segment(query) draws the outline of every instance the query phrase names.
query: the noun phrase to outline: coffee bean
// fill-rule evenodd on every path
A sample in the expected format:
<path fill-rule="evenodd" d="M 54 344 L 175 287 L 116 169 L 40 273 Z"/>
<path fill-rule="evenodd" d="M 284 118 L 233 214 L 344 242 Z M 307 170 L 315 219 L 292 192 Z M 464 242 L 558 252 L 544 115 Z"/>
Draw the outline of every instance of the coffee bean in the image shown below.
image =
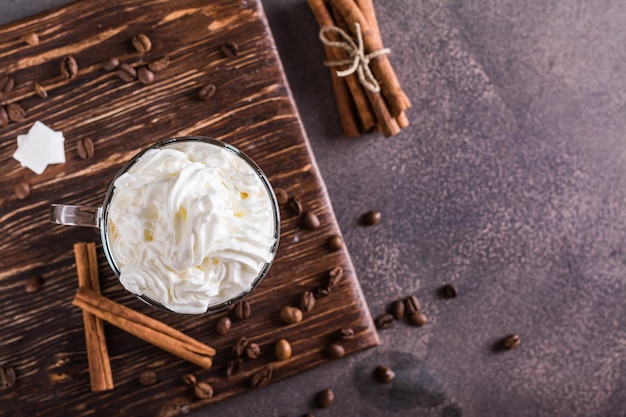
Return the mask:
<path fill-rule="evenodd" d="M 235 305 L 235 314 L 237 318 L 241 320 L 246 319 L 248 319 L 251 315 L 251 307 L 248 301 L 243 300 Z"/>
<path fill-rule="evenodd" d="M 35 293 L 41 290 L 41 289 L 43 285 L 43 279 L 39 276 L 30 276 L 26 281 L 25 285 L 25 289 L 27 293 Z"/>
<path fill-rule="evenodd" d="M 102 68 L 106 71 L 110 72 L 118 68 L 120 64 L 120 61 L 116 58 L 110 58 L 108 59 L 102 63 Z"/>
<path fill-rule="evenodd" d="M 315 304 L 315 298 L 314 294 L 310 291 L 306 291 L 301 295 L 300 302 L 300 307 L 303 312 L 308 312 L 312 310 Z"/>
<path fill-rule="evenodd" d="M 93 142 L 90 138 L 82 138 L 77 143 L 77 151 L 80 158 L 84 160 L 92 158 L 94 154 L 95 150 Z"/>
<path fill-rule="evenodd" d="M 222 51 L 226 57 L 231 58 L 232 58 L 238 55 L 239 51 L 239 47 L 236 43 L 231 41 L 228 41 L 223 43 L 221 47 Z"/>
<path fill-rule="evenodd" d="M 154 73 L 144 66 L 141 66 L 137 71 L 137 75 L 140 82 L 144 85 L 148 85 L 153 83 L 155 78 Z"/>
<path fill-rule="evenodd" d="M 344 274 L 343 272 L 343 268 L 341 266 L 337 266 L 333 268 L 333 269 L 329 271 L 329 275 L 328 286 L 331 288 L 336 286 L 340 283 L 342 279 Z"/>
<path fill-rule="evenodd" d="M 285 339 L 281 339 L 276 342 L 275 347 L 275 354 L 278 360 L 288 360 L 292 355 L 292 348 L 289 342 Z"/>
<path fill-rule="evenodd" d="M 152 71 L 154 72 L 158 72 L 163 70 L 169 66 L 170 62 L 170 60 L 168 56 L 163 56 L 152 61 L 148 64 L 148 68 Z"/>
<path fill-rule="evenodd" d="M 7 75 L 4 75 L 0 77 L 0 91 L 4 91 L 4 88 L 11 78 L 11 77 Z"/>
<path fill-rule="evenodd" d="M 355 331 L 351 328 L 344 328 L 339 330 L 338 334 L 338 338 L 341 340 L 348 340 L 354 338 L 355 333 L 353 332 Z"/>
<path fill-rule="evenodd" d="M 10 77 L 8 77 L 4 86 L 2 90 L 4 93 L 8 93 L 12 91 L 15 85 L 15 81 L 14 78 Z"/>
<path fill-rule="evenodd" d="M 275 194 L 277 199 L 277 202 L 281 205 L 287 204 L 289 200 L 289 196 L 287 192 L 283 189 L 277 187 L 274 191 Z"/>
<path fill-rule="evenodd" d="M 258 388 L 262 387 L 266 385 L 271 381 L 272 375 L 272 367 L 266 366 L 253 374 L 250 380 L 250 384 L 252 388 Z"/>
<path fill-rule="evenodd" d="M 146 370 L 141 373 L 139 377 L 139 381 L 142 385 L 146 385 L 147 386 L 155 384 L 158 381 L 156 372 L 150 370 Z"/>
<path fill-rule="evenodd" d="M 395 377 L 395 372 L 387 366 L 384 366 L 380 365 L 382 366 L 377 366 L 374 371 L 374 376 L 376 380 L 377 381 L 381 383 L 388 383 L 392 381 Z"/>
<path fill-rule="evenodd" d="M 372 226 L 378 224 L 381 220 L 381 214 L 379 211 L 373 210 L 375 211 L 370 211 L 366 213 L 361 216 L 361 223 L 366 226 Z"/>
<path fill-rule="evenodd" d="M 405 310 L 407 315 L 419 311 L 421 308 L 419 301 L 415 295 L 411 295 L 405 299 Z"/>
<path fill-rule="evenodd" d="M 521 343 L 521 337 L 517 334 L 511 334 L 502 339 L 501 344 L 502 348 L 507 350 L 511 350 L 517 348 Z"/>
<path fill-rule="evenodd" d="M 135 35 L 132 39 L 132 44 L 133 46 L 138 52 L 143 53 L 150 51 L 152 46 L 150 38 L 146 35 L 142 33 Z"/>
<path fill-rule="evenodd" d="M 18 200 L 23 200 L 29 197 L 31 193 L 31 190 L 29 184 L 23 181 L 21 181 L 14 185 L 14 192 Z"/>
<path fill-rule="evenodd" d="M 47 98 L 48 96 L 47 90 L 42 86 L 38 83 L 35 83 L 35 91 L 40 98 Z"/>
<path fill-rule="evenodd" d="M 217 333 L 220 335 L 224 335 L 228 333 L 230 330 L 232 325 L 231 320 L 227 317 L 225 316 L 220 318 L 216 326 Z"/>
<path fill-rule="evenodd" d="M 4 367 L 0 367 L 0 389 L 6 389 L 10 388 L 14 386 L 16 381 L 16 375 L 15 371 L 12 367 L 6 366 L 2 366 Z"/>
<path fill-rule="evenodd" d="M 8 125 L 9 121 L 9 120 L 8 114 L 4 106 L 0 106 L 0 127 L 4 128 L 5 127 Z"/>
<path fill-rule="evenodd" d="M 304 223 L 306 227 L 312 230 L 314 230 L 320 227 L 320 221 L 318 217 L 314 212 L 308 211 L 304 213 L 303 218 Z"/>
<path fill-rule="evenodd" d="M 314 297 L 317 299 L 326 297 L 331 293 L 332 289 L 326 285 L 318 287 L 314 290 Z"/>
<path fill-rule="evenodd" d="M 78 64 L 76 60 L 73 56 L 67 56 L 62 59 L 60 66 L 61 74 L 67 79 L 72 79 L 76 77 L 78 73 Z"/>
<path fill-rule="evenodd" d="M 195 385 L 197 381 L 195 375 L 193 374 L 185 374 L 182 376 L 182 380 L 185 385 Z"/>
<path fill-rule="evenodd" d="M 116 74 L 119 78 L 125 82 L 131 82 L 135 80 L 137 76 L 137 72 L 136 71 L 133 67 L 125 63 L 121 63 L 123 64 L 120 64 L 116 72 Z"/>
<path fill-rule="evenodd" d="M 233 375 L 235 375 L 242 371 L 243 369 L 244 364 L 242 359 L 233 359 L 235 360 L 230 361 L 226 369 L 226 375 L 229 377 Z"/>
<path fill-rule="evenodd" d="M 259 345 L 253 342 L 250 342 L 246 347 L 245 352 L 246 356 L 251 359 L 254 359 L 258 358 L 261 352 Z"/>
<path fill-rule="evenodd" d="M 345 348 L 339 343 L 332 343 L 326 347 L 326 353 L 329 357 L 339 359 L 337 358 L 341 358 L 345 356 Z"/>
<path fill-rule="evenodd" d="M 212 397 L 214 392 L 212 387 L 209 383 L 205 382 L 198 382 L 194 387 L 194 395 L 199 399 L 208 399 Z"/>
<path fill-rule="evenodd" d="M 296 196 L 289 198 L 289 206 L 296 216 L 301 216 L 303 211 L 302 204 L 300 198 Z"/>
<path fill-rule="evenodd" d="M 458 295 L 458 291 L 456 287 L 454 285 L 450 284 L 445 284 L 439 289 L 439 293 L 442 298 L 446 298 L 449 299 L 454 298 Z"/>
<path fill-rule="evenodd" d="M 281 309 L 280 314 L 281 319 L 287 324 L 292 324 L 299 323 L 303 319 L 303 314 L 301 310 L 297 308 L 289 306 L 286 306 Z"/>
<path fill-rule="evenodd" d="M 199 98 L 204 101 L 208 101 L 215 95 L 216 91 L 216 87 L 212 84 L 209 84 L 204 86 L 199 90 L 198 95 Z"/>
<path fill-rule="evenodd" d="M 315 399 L 316 405 L 320 408 L 328 408 L 334 401 L 334 392 L 329 389 L 324 389 L 317 394 Z"/>
<path fill-rule="evenodd" d="M 375 320 L 376 327 L 381 330 L 389 329 L 390 328 L 394 325 L 395 321 L 395 319 L 393 315 L 386 313 L 377 317 Z"/>
<path fill-rule="evenodd" d="M 420 327 L 424 325 L 428 322 L 427 316 L 421 312 L 419 311 L 415 311 L 417 312 L 410 313 L 408 316 L 408 321 L 411 325 L 415 326 Z"/>
<path fill-rule="evenodd" d="M 405 312 L 405 305 L 403 300 L 396 300 L 391 304 L 390 308 L 390 312 L 394 317 L 397 320 L 401 319 L 404 316 Z"/>
<path fill-rule="evenodd" d="M 343 248 L 344 244 L 343 238 L 339 235 L 334 235 L 329 238 L 328 243 L 329 246 L 331 250 L 339 250 Z"/>
<path fill-rule="evenodd" d="M 20 37 L 21 41 L 31 46 L 39 45 L 40 41 L 40 40 L 37 34 L 32 32 L 31 33 L 27 33 L 23 35 Z"/>
<path fill-rule="evenodd" d="M 247 347 L 249 342 L 247 338 L 245 337 L 240 337 L 240 338 L 235 344 L 233 347 L 233 353 L 234 353 L 236 357 L 242 357 Z"/>
<path fill-rule="evenodd" d="M 15 122 L 20 122 L 24 121 L 26 117 L 24 109 L 18 104 L 16 103 L 12 103 L 7 106 L 7 111 L 9 119 Z"/>

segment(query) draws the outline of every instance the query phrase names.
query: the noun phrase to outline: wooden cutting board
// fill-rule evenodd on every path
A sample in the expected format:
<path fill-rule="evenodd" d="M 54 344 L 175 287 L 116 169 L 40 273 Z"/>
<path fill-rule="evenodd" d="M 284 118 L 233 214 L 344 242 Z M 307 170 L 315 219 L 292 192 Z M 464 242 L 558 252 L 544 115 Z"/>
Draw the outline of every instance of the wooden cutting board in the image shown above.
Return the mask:
<path fill-rule="evenodd" d="M 0 95 L 0 104 L 19 103 L 25 110 L 26 120 L 0 128 L 0 366 L 13 366 L 17 375 L 16 386 L 0 391 L 0 416 L 58 416 L 107 415 L 117 409 L 122 416 L 173 416 L 249 390 L 249 375 L 271 363 L 274 382 L 332 360 L 323 351 L 341 328 L 352 327 L 357 336 L 343 343 L 348 354 L 378 344 L 378 339 L 347 250 L 331 251 L 326 244 L 330 235 L 340 233 L 332 208 L 293 102 L 262 7 L 255 0 L 184 0 L 180 1 L 136 0 L 109 1 L 85 0 L 0 28 L 0 74 L 14 77 L 15 89 Z M 218 336 L 214 328 L 218 318 L 231 312 L 199 316 L 182 316 L 154 310 L 123 290 L 108 267 L 99 246 L 99 267 L 104 295 L 162 321 L 217 349 L 213 369 L 202 370 L 111 326 L 104 325 L 116 389 L 96 394 L 90 391 L 81 311 L 70 304 L 78 287 L 72 247 L 76 241 L 99 241 L 95 230 L 59 226 L 48 223 L 48 208 L 51 203 L 101 205 L 109 182 L 119 168 L 139 150 L 163 138 L 193 134 L 211 136 L 236 145 L 258 162 L 273 184 L 300 198 L 305 209 L 315 211 L 323 224 L 318 230 L 308 230 L 288 206 L 281 207 L 281 245 L 270 273 L 250 298 L 252 317 L 242 321 L 233 320 L 233 329 L 225 336 Z M 42 175 L 35 175 L 12 159 L 17 135 L 25 133 L 36 120 L 64 133 L 67 162 L 49 166 Z M 328 296 L 320 299 L 300 324 L 287 326 L 281 323 L 278 312 L 284 305 L 297 305 L 300 294 L 326 282 L 328 271 L 338 264 L 347 272 L 344 281 Z M 154 84 L 127 83 L 101 67 L 104 60 L 114 57 L 137 68 L 165 54 L 172 60 L 168 68 L 157 73 Z M 242 335 L 260 344 L 262 352 L 260 358 L 246 360 L 244 372 L 227 379 L 224 369 L 232 357 L 231 346 Z M 180 377 L 189 371 L 212 384 L 216 394 L 211 400 L 198 401 Z M 282 337 L 293 344 L 293 359 L 279 363 L 274 359 L 273 344 Z M 60 62 L 67 54 L 76 57 L 80 73 L 69 81 L 60 74 Z M 142 55 L 134 50 L 129 40 L 141 32 L 152 40 L 152 49 Z M 96 144 L 93 159 L 79 159 L 77 141 L 88 137 Z M 41 292 L 26 293 L 25 281 L 36 274 L 45 280 Z M 156 370 L 158 383 L 143 387 L 137 379 L 143 370 Z M 14 194 L 14 185 L 22 180 L 30 185 L 32 195 L 20 201 Z M 210 101 L 199 101 L 197 91 L 206 84 L 214 84 L 217 92 Z M 38 33 L 41 43 L 32 47 L 19 40 L 28 31 Z M 229 58 L 221 48 L 226 41 L 238 45 L 238 55 Z M 34 92 L 35 82 L 47 88 L 48 98 L 41 98 Z"/>

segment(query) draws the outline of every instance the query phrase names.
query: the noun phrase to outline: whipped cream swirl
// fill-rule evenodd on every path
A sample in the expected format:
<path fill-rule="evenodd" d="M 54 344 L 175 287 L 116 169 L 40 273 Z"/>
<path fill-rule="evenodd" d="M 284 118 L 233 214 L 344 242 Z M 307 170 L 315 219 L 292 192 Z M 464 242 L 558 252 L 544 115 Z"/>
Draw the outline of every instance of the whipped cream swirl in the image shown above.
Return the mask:
<path fill-rule="evenodd" d="M 161 148 L 148 150 L 123 174 L 116 179 L 108 213 L 109 244 L 114 261 L 121 273 L 119 279 L 123 286 L 132 293 L 145 296 L 178 313 L 197 314 L 206 312 L 208 307 L 222 303 L 247 292 L 263 268 L 273 259 L 276 240 L 275 215 L 272 200 L 258 173 L 243 159 L 228 149 L 213 144 L 197 141 L 179 141 Z"/>

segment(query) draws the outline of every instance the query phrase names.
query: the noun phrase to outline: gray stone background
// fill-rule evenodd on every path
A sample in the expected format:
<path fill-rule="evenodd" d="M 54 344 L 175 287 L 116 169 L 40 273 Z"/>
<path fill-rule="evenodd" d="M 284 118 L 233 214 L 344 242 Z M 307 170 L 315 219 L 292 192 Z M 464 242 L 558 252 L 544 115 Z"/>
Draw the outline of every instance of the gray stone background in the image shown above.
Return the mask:
<path fill-rule="evenodd" d="M 381 333 L 382 346 L 197 412 L 193 416 L 299 416 L 311 411 L 317 416 L 533 416 L 626 416 L 626 92 L 626 2 L 615 0 L 588 0 L 375 1 L 383 39 L 393 51 L 391 61 L 414 106 L 407 114 L 413 125 L 391 140 L 377 135 L 348 140 L 341 136 L 328 71 L 320 66 L 324 58 L 317 37 L 317 26 L 304 0 L 263 0 L 264 6 L 296 101 L 373 316 L 382 313 L 390 300 L 416 292 L 431 322 L 421 330 L 400 325 Z M 63 0 L 0 0 L 0 25 L 67 2 Z M 395 383 L 383 386 L 371 383 L 370 370 L 378 364 L 391 364 L 399 373 Z M 493 343 L 511 331 L 522 335 L 522 346 L 513 352 L 493 352 Z M 314 394 L 327 386 L 335 391 L 337 401 L 327 410 L 312 407 Z M 359 214 L 374 208 L 384 213 L 381 224 L 370 229 L 357 225 Z M 448 281 L 458 286 L 461 295 L 453 300 L 439 300 L 436 288 Z"/>

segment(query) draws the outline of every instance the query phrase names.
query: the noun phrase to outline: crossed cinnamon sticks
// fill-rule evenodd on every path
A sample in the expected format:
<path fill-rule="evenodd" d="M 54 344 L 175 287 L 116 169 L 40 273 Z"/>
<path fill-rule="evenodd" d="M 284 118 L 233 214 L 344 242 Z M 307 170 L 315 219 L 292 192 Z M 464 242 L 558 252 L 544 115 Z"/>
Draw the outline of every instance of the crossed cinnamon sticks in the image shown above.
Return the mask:
<path fill-rule="evenodd" d="M 361 134 L 382 130 L 385 137 L 393 136 L 410 123 L 404 112 L 412 105 L 402 88 L 385 52 L 363 63 L 369 66 L 374 77 L 380 87 L 380 93 L 363 85 L 355 73 L 342 77 L 337 74 L 337 67 L 332 66 L 330 70 L 343 132 L 346 136 L 355 137 Z M 362 38 L 365 56 L 384 49 L 380 34 L 372 0 L 307 0 L 310 7 L 322 31 L 326 28 L 335 27 L 351 35 L 355 39 Z M 355 54 L 349 52 L 344 48 L 327 45 L 333 42 L 342 42 L 341 36 L 334 32 L 325 32 L 324 36 L 329 42 L 323 42 L 327 60 L 331 62 L 339 62 L 352 60 Z M 343 70 L 351 65 L 345 64 Z"/>
<path fill-rule="evenodd" d="M 79 289 L 72 303 L 82 309 L 85 328 L 85 333 L 92 391 L 101 391 L 113 388 L 113 383 L 110 364 L 102 325 L 102 321 L 106 321 L 111 324 L 183 359 L 207 369 L 212 366 L 212 358 L 216 353 L 214 349 L 158 321 L 119 304 L 99 294 L 99 287 L 95 243 L 77 243 L 74 247 L 79 285 Z"/>

